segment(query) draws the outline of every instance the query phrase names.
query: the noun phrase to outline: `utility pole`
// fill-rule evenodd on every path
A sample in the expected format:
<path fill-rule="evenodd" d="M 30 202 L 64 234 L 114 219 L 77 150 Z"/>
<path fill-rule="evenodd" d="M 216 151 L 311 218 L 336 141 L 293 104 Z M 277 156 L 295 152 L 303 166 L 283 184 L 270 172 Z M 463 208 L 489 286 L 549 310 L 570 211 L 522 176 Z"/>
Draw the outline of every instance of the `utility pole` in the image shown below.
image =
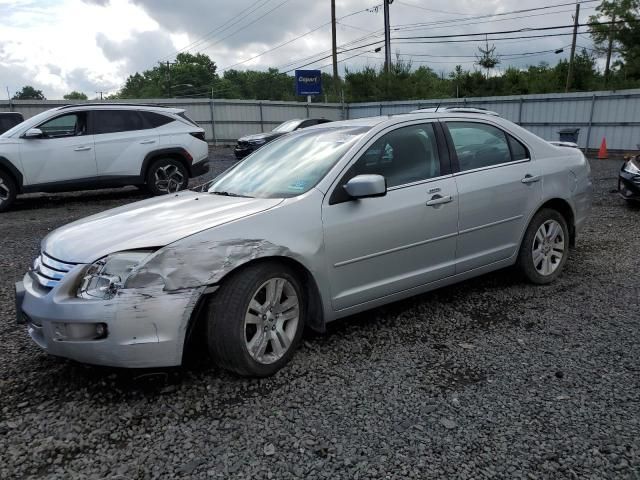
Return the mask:
<path fill-rule="evenodd" d="M 389 6 L 394 0 L 384 0 L 384 14 L 385 46 L 385 65 L 384 63 L 385 72 L 389 72 L 391 65 L 391 48 L 390 27 L 390 23 Z"/>
<path fill-rule="evenodd" d="M 573 73 L 574 60 L 576 47 L 577 33 L 579 22 L 580 3 L 576 0 L 576 10 L 574 20 L 574 24 L 573 37 L 569 64 L 565 92 L 567 93 L 569 92 L 571 85 Z"/>
<path fill-rule="evenodd" d="M 333 74 L 334 92 L 337 96 L 339 93 L 340 80 L 338 76 L 337 49 L 337 43 L 336 20 L 336 13 L 335 0 L 331 0 L 331 11 L 332 33 L 332 45 L 333 67 Z"/>
<path fill-rule="evenodd" d="M 105 92 L 101 91 L 97 91 L 94 93 L 99 94 L 100 94 L 100 101 L 104 100 L 103 99 L 103 93 Z"/>
<path fill-rule="evenodd" d="M 615 13 L 612 17 L 609 34 L 607 55 L 606 59 L 605 74 L 605 87 L 608 83 L 610 72 L 610 66 L 614 40 L 615 30 L 616 17 Z"/>

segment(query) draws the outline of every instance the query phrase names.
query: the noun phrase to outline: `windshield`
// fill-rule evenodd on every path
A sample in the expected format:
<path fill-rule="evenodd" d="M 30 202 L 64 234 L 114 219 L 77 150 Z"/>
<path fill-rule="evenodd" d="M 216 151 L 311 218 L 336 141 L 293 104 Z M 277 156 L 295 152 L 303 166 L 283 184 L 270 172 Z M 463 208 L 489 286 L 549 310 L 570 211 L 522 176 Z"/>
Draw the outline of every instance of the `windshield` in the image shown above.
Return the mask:
<path fill-rule="evenodd" d="M 291 132 L 296 129 L 301 122 L 300 120 L 289 120 L 279 125 L 275 128 L 272 130 L 275 132 Z"/>
<path fill-rule="evenodd" d="M 265 198 L 289 198 L 303 194 L 315 186 L 335 164 L 371 127 L 353 127 L 329 128 L 302 130 L 298 133 L 284 136 L 268 144 L 256 151 L 233 168 L 214 180 L 208 191 L 215 194 Z"/>

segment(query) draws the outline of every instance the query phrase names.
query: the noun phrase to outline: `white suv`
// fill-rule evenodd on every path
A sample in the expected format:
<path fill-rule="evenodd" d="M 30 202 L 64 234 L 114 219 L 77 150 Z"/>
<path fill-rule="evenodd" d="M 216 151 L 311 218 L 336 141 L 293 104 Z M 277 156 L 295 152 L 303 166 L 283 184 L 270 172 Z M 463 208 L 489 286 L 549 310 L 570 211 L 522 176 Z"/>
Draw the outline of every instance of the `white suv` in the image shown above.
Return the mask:
<path fill-rule="evenodd" d="M 208 145 L 205 140 L 204 130 L 186 116 L 182 109 L 140 105 L 99 103 L 62 106 L 38 114 L 0 135 L 0 211 L 6 210 L 12 203 L 18 193 L 41 192 L 54 192 L 115 187 L 129 185 L 146 186 L 150 192 L 157 195 L 186 188 L 189 178 L 201 175 L 208 171 Z"/>

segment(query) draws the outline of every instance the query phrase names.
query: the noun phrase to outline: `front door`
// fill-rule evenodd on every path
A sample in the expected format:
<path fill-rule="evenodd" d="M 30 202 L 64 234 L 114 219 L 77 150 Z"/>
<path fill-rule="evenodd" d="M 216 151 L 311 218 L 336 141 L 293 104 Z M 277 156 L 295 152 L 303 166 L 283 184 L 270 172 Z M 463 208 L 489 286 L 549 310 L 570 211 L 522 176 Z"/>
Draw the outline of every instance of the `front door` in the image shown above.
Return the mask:
<path fill-rule="evenodd" d="M 539 168 L 531 158 L 527 147 L 514 137 L 495 126 L 480 122 L 465 122 L 449 121 L 447 125 L 457 158 L 458 170 L 455 175 L 459 198 L 459 230 L 457 250 L 457 274 L 512 257 L 518 250 L 520 241 L 530 215 L 540 203 L 542 194 Z"/>
<path fill-rule="evenodd" d="M 42 138 L 22 138 L 20 146 L 20 156 L 24 171 L 25 185 L 45 184 L 86 179 L 91 180 L 96 177 L 97 171 L 94 148 L 93 135 L 87 135 L 87 121 L 86 112 L 75 112 L 58 116 L 37 126 L 43 133 Z"/>
<path fill-rule="evenodd" d="M 448 161 L 441 161 L 434 126 L 428 122 L 396 128 L 377 139 L 355 162 L 337 184 L 333 193 L 325 199 L 322 215 L 333 307 L 337 311 L 438 280 L 454 274 L 458 203 L 455 182 L 449 171 Z M 356 200 L 348 198 L 343 192 L 343 185 L 351 178 L 361 174 L 379 174 L 386 178 L 388 190 L 386 196 Z"/>

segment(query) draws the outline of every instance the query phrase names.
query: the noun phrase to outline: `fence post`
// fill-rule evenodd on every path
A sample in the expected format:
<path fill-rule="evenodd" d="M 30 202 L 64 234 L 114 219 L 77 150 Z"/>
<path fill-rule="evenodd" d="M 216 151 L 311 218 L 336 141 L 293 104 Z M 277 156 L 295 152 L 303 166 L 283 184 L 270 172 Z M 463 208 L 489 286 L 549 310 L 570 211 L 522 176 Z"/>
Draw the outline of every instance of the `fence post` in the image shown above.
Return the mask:
<path fill-rule="evenodd" d="M 584 153 L 585 153 L 586 156 L 589 146 L 591 132 L 593 121 L 594 112 L 596 100 L 596 95 L 594 94 L 593 93 L 591 105 L 589 122 L 587 131 L 587 135 Z"/>
<path fill-rule="evenodd" d="M 382 102 L 379 106 L 379 116 L 382 116 L 383 114 L 383 106 Z"/>
<path fill-rule="evenodd" d="M 524 100 L 523 97 L 520 97 L 519 106 L 518 121 L 518 125 L 520 125 L 521 127 L 522 121 L 522 117 Z"/>
<path fill-rule="evenodd" d="M 212 134 L 214 146 L 217 146 L 217 142 L 215 126 L 214 102 L 212 98 L 209 103 L 210 109 L 210 113 L 212 130 Z"/>
<path fill-rule="evenodd" d="M 263 111 L 263 103 L 261 100 L 259 103 L 260 122 L 261 133 L 262 132 L 264 132 L 264 128 Z"/>

